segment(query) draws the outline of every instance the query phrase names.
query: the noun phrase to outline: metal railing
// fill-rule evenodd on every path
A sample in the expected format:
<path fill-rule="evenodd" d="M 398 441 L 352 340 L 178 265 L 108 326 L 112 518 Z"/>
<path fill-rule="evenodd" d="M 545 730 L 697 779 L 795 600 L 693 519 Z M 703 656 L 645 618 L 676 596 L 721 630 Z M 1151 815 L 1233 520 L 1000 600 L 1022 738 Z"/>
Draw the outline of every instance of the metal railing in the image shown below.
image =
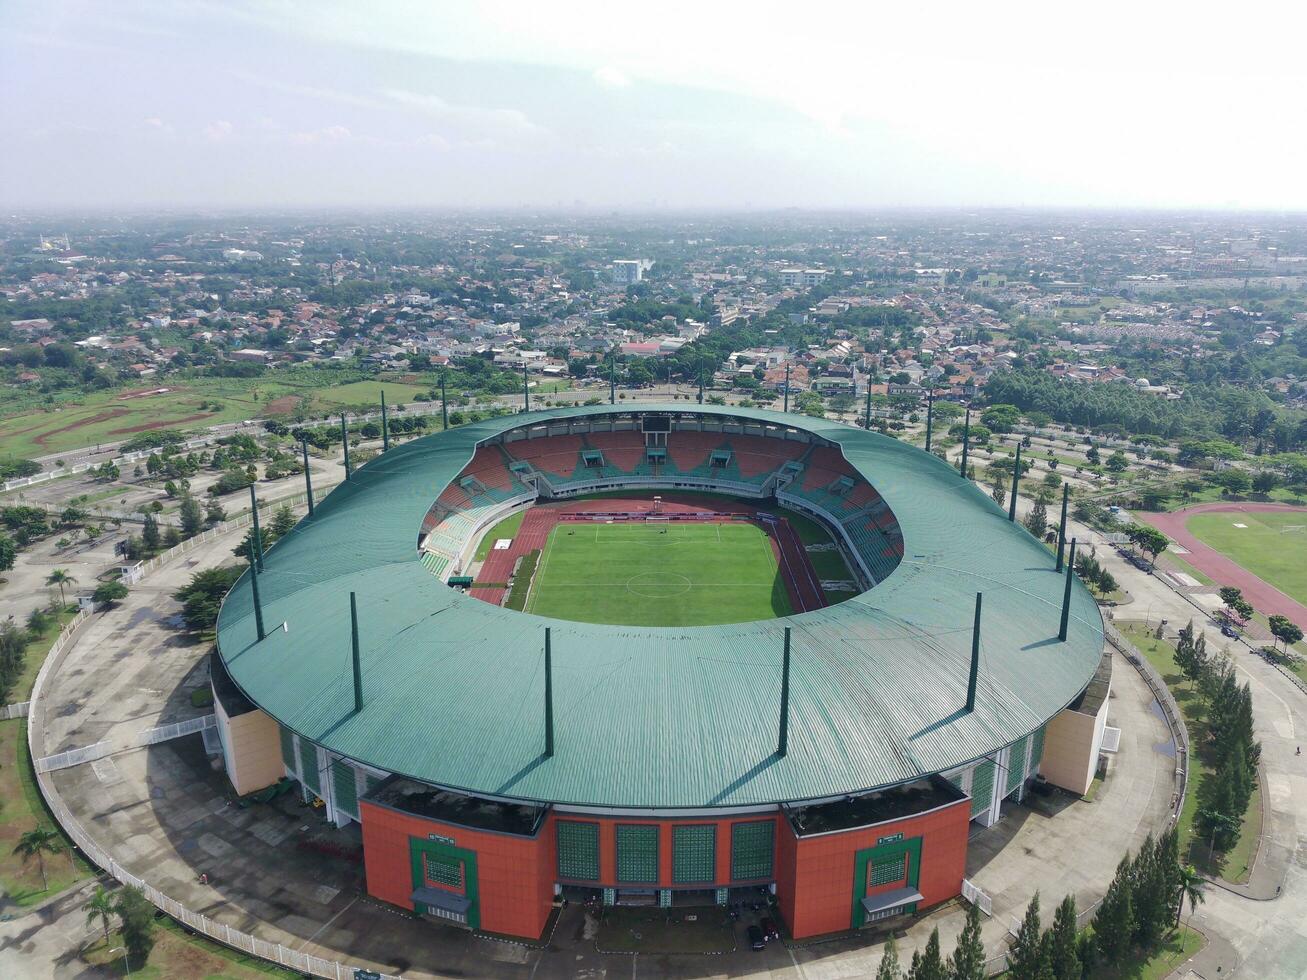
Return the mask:
<path fill-rule="evenodd" d="M 95 841 L 63 802 L 47 772 L 38 768 L 36 774 L 38 788 L 58 823 L 86 858 L 122 883 L 139 889 L 152 904 L 185 926 L 231 948 L 306 975 L 343 980 L 352 979 L 356 967 L 334 960 L 310 955 L 254 936 L 191 910 L 126 869 Z M 28 728 L 28 745 L 33 759 L 40 759 L 44 749 L 45 709 L 42 698 L 49 680 L 61 665 L 73 643 L 77 630 L 92 613 L 84 609 L 62 631 L 39 670 L 32 692 Z M 144 565 L 142 571 L 146 576 L 166 563 L 249 523 L 249 516 L 242 516 L 179 544 Z M 137 737 L 150 736 L 154 742 L 153 733 L 195 725 L 198 732 L 211 724 L 212 715 L 172 725 L 148 730 Z M 387 980 L 399 980 L 391 975 L 376 974 Z"/>

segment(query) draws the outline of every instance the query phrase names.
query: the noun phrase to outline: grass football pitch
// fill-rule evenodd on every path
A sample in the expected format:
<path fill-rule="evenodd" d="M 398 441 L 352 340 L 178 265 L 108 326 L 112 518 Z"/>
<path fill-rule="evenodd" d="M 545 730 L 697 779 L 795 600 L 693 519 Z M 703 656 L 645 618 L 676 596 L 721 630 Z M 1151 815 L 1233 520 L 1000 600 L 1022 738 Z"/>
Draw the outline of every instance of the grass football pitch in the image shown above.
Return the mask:
<path fill-rule="evenodd" d="M 1185 523 L 1189 531 L 1202 541 L 1225 555 L 1242 567 L 1297 601 L 1307 605 L 1307 512 L 1230 512 L 1197 513 Z"/>
<path fill-rule="evenodd" d="M 788 615 L 792 612 L 769 538 L 753 523 L 567 523 L 557 524 L 546 542 L 527 600 L 525 612 L 574 621 L 641 626 L 698 626 L 750 621 Z"/>

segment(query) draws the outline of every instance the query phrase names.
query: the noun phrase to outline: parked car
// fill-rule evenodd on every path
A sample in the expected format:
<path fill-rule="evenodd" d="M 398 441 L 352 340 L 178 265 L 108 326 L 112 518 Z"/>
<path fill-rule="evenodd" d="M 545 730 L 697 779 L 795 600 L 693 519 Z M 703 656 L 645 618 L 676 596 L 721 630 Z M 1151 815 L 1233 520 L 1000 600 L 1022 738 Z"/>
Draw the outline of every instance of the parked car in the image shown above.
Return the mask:
<path fill-rule="evenodd" d="M 775 921 L 769 917 L 764 917 L 760 923 L 760 927 L 764 935 L 767 940 L 778 940 L 780 936 L 779 930 Z"/>
<path fill-rule="evenodd" d="M 1238 638 L 1238 633 L 1234 628 L 1227 623 L 1221 626 L 1221 631 L 1223 635 L 1232 638 Z"/>
<path fill-rule="evenodd" d="M 760 927 L 756 925 L 750 925 L 747 930 L 748 941 L 751 949 L 756 951 L 765 949 L 766 944 L 766 937 Z"/>

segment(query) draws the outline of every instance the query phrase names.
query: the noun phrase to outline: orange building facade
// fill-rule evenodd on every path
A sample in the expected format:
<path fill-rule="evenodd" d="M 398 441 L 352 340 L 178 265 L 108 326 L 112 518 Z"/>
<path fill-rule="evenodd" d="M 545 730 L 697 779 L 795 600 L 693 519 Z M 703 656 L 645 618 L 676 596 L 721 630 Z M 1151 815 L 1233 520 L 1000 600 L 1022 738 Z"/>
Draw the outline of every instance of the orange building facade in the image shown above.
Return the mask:
<path fill-rule="evenodd" d="M 545 929 L 557 894 L 564 889 L 588 889 L 606 904 L 639 898 L 647 904 L 725 904 L 740 897 L 739 889 L 773 891 L 784 922 L 795 939 L 860 927 L 866 922 L 919 911 L 959 895 L 965 868 L 970 813 L 966 797 L 938 779 L 924 811 L 844 828 L 837 824 L 866 816 L 866 811 L 831 811 L 846 804 L 721 815 L 653 819 L 574 813 L 547 807 L 515 807 L 505 820 L 491 801 L 450 807 L 451 795 L 435 791 L 402 797 L 381 787 L 375 798 L 359 801 L 369 894 L 400 907 L 493 933 L 538 939 Z M 413 798 L 425 801 L 442 794 L 440 806 L 412 807 Z M 405 812 L 404 805 L 426 812 Z"/>

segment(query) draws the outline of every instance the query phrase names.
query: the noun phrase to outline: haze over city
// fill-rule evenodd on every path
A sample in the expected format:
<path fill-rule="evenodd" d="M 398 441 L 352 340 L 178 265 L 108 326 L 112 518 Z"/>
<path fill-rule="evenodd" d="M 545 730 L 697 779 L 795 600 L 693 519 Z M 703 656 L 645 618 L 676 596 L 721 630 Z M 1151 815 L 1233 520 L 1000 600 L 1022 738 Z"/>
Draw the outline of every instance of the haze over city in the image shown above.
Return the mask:
<path fill-rule="evenodd" d="M 1301 44 L 1305 16 L 1300 5 L 1246 3 L 1235 17 L 1213 5 L 1096 4 L 1091 11 L 1034 4 L 920 6 L 665 3 L 656 5 L 384 2 L 15 2 L 0 6 L 0 119 L 7 147 L 0 164 L 0 201 L 10 209 L 93 207 L 546 207 L 767 209 L 781 207 L 992 206 L 1298 209 L 1307 207 L 1307 134 L 1292 103 L 1307 87 Z"/>

